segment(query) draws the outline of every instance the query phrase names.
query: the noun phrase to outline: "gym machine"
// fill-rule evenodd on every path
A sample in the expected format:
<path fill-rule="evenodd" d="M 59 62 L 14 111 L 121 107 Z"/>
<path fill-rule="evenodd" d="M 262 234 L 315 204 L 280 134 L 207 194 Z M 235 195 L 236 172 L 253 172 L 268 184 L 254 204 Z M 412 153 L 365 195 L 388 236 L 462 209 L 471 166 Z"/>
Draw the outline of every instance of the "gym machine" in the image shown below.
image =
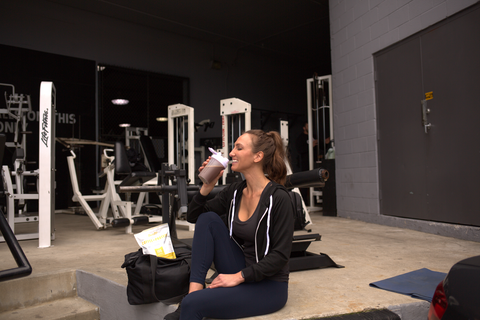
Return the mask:
<path fill-rule="evenodd" d="M 170 165 L 164 163 L 159 172 L 157 186 L 148 185 L 134 186 L 130 185 L 120 184 L 117 189 L 119 193 L 131 193 L 154 192 L 158 193 L 161 197 L 162 201 L 162 222 L 169 223 L 170 233 L 172 240 L 177 239 L 176 227 L 177 221 L 184 212 L 179 208 L 187 208 L 188 204 L 188 198 L 187 189 L 199 191 L 199 186 L 187 186 L 187 177 L 186 170 L 179 168 L 174 164 Z M 125 220 L 119 220 L 118 223 L 129 223 Z M 178 221 L 179 224 L 184 221 Z"/>
<path fill-rule="evenodd" d="M 106 181 L 105 186 L 102 192 L 94 195 L 84 195 L 80 192 L 74 162 L 76 156 L 72 149 L 70 151 L 71 155 L 67 157 L 68 166 L 74 195 L 73 194 L 72 200 L 79 203 L 94 224 L 97 229 L 105 229 L 109 226 L 116 227 L 125 227 L 126 233 L 132 233 L 132 225 L 144 224 L 151 222 L 161 222 L 161 218 L 157 219 L 140 214 L 132 213 L 132 211 L 135 206 L 129 199 L 123 201 L 117 191 L 117 186 L 122 185 L 134 185 L 143 184 L 157 177 L 155 172 L 145 171 L 132 172 L 127 156 L 125 147 L 122 142 L 118 141 L 114 145 L 114 149 L 103 149 L 104 158 L 108 163 L 103 170 L 102 176 L 106 176 Z M 98 212 L 94 212 L 88 203 L 92 201 L 100 201 L 100 206 Z M 121 176 L 123 180 L 115 180 L 115 176 Z M 101 145 L 109 145 L 98 143 Z"/>
<path fill-rule="evenodd" d="M 55 87 L 52 82 L 41 82 L 40 88 L 39 127 L 39 169 L 26 171 L 26 137 L 27 131 L 26 114 L 32 110 L 29 95 L 16 94 L 14 86 L 10 84 L 0 84 L 12 87 L 12 93 L 8 98 L 5 93 L 7 109 L 0 109 L 0 113 L 7 114 L 12 118 L 16 120 L 14 130 L 14 142 L 5 142 L 5 146 L 14 148 L 14 170 L 10 171 L 9 166 L 2 166 L 2 175 L 6 200 L 7 219 L 11 230 L 15 235 L 15 223 L 38 223 L 38 232 L 20 234 L 16 235 L 18 240 L 33 239 L 39 239 L 39 248 L 48 247 L 55 238 L 54 222 L 55 192 L 55 126 L 56 96 Z M 35 176 L 38 193 L 25 193 L 24 179 L 29 176 Z M 38 215 L 26 214 L 27 205 L 26 200 L 38 200 Z M 0 242 L 6 240 L 0 236 Z M 15 183 L 11 180 L 13 176 Z"/>
<path fill-rule="evenodd" d="M 315 164 L 326 158 L 334 157 L 334 141 L 333 124 L 332 101 L 332 79 L 331 75 L 323 76 L 320 77 L 315 74 L 313 78 L 307 79 L 307 108 L 309 151 L 309 170 L 315 169 Z M 313 206 L 314 202 L 314 198 L 319 199 L 322 195 L 322 191 L 316 191 L 314 187 L 309 188 L 311 202 L 309 209 L 311 211 L 317 211 L 321 208 Z M 318 145 L 322 144 L 325 154 L 320 153 L 321 148 L 317 147 L 317 152 L 314 151 L 313 141 L 315 140 L 314 135 L 318 141 Z M 333 148 L 327 152 L 325 140 L 329 136 Z M 326 100 L 328 93 L 328 102 Z"/>
<path fill-rule="evenodd" d="M 128 148 L 133 148 L 140 151 L 143 156 L 145 166 L 147 167 L 149 171 L 157 174 L 155 177 L 148 181 L 144 182 L 144 184 L 151 185 L 156 185 L 159 171 L 162 168 L 151 139 L 148 135 L 148 128 L 136 127 L 131 127 L 125 124 L 126 125 L 120 125 L 125 127 L 125 146 Z M 149 203 L 149 194 L 144 192 L 138 195 L 138 197 L 135 208 L 134 215 L 140 214 L 143 205 Z"/>
<path fill-rule="evenodd" d="M 2 175 L 4 186 L 4 190 L 7 197 L 6 202 L 6 208 L 7 218 L 11 229 L 15 234 L 15 223 L 38 222 L 38 213 L 33 213 L 25 214 L 27 211 L 27 200 L 38 200 L 38 193 L 26 193 L 24 184 L 26 176 L 32 176 L 38 179 L 38 170 L 26 171 L 26 144 L 27 126 L 26 117 L 28 112 L 32 110 L 30 96 L 22 94 L 16 94 L 14 85 L 4 84 L 0 84 L 1 85 L 12 87 L 12 94 L 7 97 L 7 93 L 5 92 L 6 109 L 0 109 L 0 114 L 7 114 L 11 118 L 15 119 L 13 130 L 14 132 L 13 142 L 3 142 L 6 147 L 13 148 L 13 172 L 8 165 L 2 166 Z M 30 233 L 26 234 L 16 235 L 19 240 L 38 238 L 38 233 Z"/>
<path fill-rule="evenodd" d="M 288 148 L 289 140 L 288 121 L 284 120 L 280 120 L 280 135 L 284 144 L 284 148 Z M 300 191 L 298 187 L 294 187 L 291 191 L 299 194 L 301 199 L 302 199 L 302 207 L 305 212 L 306 221 L 310 224 L 312 223 L 308 210 L 303 199 Z M 287 175 L 291 175 L 293 173 L 290 166 L 288 159 L 287 160 L 286 158 L 285 163 L 287 167 Z"/>
<path fill-rule="evenodd" d="M 289 267 L 290 271 L 298 271 L 311 269 L 332 267 L 343 268 L 343 266 L 336 264 L 327 254 L 323 253 L 318 254 L 307 251 L 308 248 L 312 242 L 321 240 L 321 235 L 308 233 L 306 234 L 294 234 L 292 246 L 292 250 L 289 263 Z M 323 188 L 329 176 L 328 171 L 322 168 L 318 168 L 316 169 L 287 175 L 287 180 L 285 184 L 286 188 L 290 190 L 297 188 L 303 188 L 307 187 L 316 188 Z"/>
<path fill-rule="evenodd" d="M 13 232 L 10 227 L 8 223 L 2 210 L 0 210 L 0 231 L 4 238 L 4 239 L 8 246 L 11 253 L 15 260 L 17 267 L 4 270 L 0 270 L 0 281 L 5 281 L 14 279 L 30 275 L 32 272 L 32 268 L 26 256 Z M 0 159 L 3 159 L 6 137 L 2 133 L 0 136 Z"/>
<path fill-rule="evenodd" d="M 220 101 L 220 114 L 222 118 L 222 147 L 221 152 L 224 157 L 228 157 L 229 152 L 233 149 L 236 139 L 245 132 L 251 130 L 251 104 L 236 98 L 232 98 L 228 99 L 224 99 Z M 231 165 L 228 165 L 223 175 L 222 180 L 223 184 L 227 184 L 227 177 L 231 172 Z M 237 122 L 238 128 L 237 126 L 238 131 L 235 130 L 235 122 Z M 244 117 L 244 121 L 242 124 L 242 114 Z"/>
<path fill-rule="evenodd" d="M 195 182 L 195 159 L 194 136 L 195 127 L 194 118 L 194 108 L 182 104 L 168 105 L 168 162 L 171 164 L 176 164 L 178 168 L 186 170 L 190 184 Z"/>
<path fill-rule="evenodd" d="M 124 145 L 116 141 L 114 150 L 106 148 L 102 156 L 105 168 L 103 174 L 107 179 L 105 187 L 101 194 L 91 195 L 82 195 L 79 189 L 74 164 L 75 154 L 71 150 L 71 156 L 67 157 L 72 186 L 74 192 L 73 201 L 79 202 L 97 229 L 105 229 L 109 226 L 116 227 L 125 227 L 127 233 L 131 233 L 131 225 L 138 224 L 164 221 L 162 216 L 141 214 L 141 208 L 150 191 L 139 192 L 136 204 L 130 201 L 130 192 L 124 192 L 126 200 L 121 199 L 118 188 L 132 187 L 139 188 L 138 184 L 145 186 L 155 186 L 166 178 L 158 175 L 161 170 L 165 171 L 157 156 L 147 128 L 133 128 L 126 124 L 121 124 L 125 129 L 125 145 L 129 147 L 138 146 L 144 157 L 146 167 L 151 171 L 131 172 Z M 168 106 L 168 146 L 169 162 L 177 164 L 179 170 L 188 171 L 188 180 L 193 182 L 195 173 L 194 164 L 194 115 L 193 108 L 180 104 Z M 101 201 L 98 213 L 93 212 L 87 201 Z M 194 230 L 194 225 L 180 219 L 177 224 L 186 226 L 190 232 Z M 186 212 L 186 203 L 178 207 L 178 219 Z M 169 209 L 169 205 L 164 209 L 166 199 L 162 195 L 160 209 L 164 210 Z M 126 175 L 125 179 L 118 181 L 113 179 L 119 175 Z M 168 178 L 163 183 L 173 183 Z M 108 154 L 112 152 L 116 153 L 113 157 Z M 111 212 L 111 216 L 107 215 Z"/>

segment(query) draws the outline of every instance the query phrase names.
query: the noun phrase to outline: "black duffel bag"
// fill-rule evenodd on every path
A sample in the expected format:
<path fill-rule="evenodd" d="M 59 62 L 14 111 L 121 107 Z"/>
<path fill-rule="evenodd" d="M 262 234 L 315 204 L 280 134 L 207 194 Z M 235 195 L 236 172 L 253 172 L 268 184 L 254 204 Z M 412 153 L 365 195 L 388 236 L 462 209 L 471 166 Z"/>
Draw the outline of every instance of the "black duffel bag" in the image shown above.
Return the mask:
<path fill-rule="evenodd" d="M 158 257 L 154 255 L 144 255 L 142 249 L 125 255 L 125 261 L 121 267 L 126 269 L 128 278 L 127 291 L 128 302 L 132 305 L 137 305 L 158 302 L 162 302 L 166 304 L 174 304 L 179 303 L 184 296 L 188 293 L 190 272 L 191 254 L 190 250 L 182 248 L 175 249 L 176 255 L 176 259 L 170 259 Z"/>

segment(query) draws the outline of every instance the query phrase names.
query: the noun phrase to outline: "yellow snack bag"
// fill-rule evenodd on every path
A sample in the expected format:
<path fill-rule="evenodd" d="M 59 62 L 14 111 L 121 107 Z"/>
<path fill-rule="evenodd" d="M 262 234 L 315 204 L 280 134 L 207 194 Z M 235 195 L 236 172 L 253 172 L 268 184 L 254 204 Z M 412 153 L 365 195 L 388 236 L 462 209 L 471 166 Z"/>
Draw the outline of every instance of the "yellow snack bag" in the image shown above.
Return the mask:
<path fill-rule="evenodd" d="M 169 228 L 167 223 L 158 226 L 143 230 L 143 231 L 134 235 L 137 242 L 142 249 L 143 254 L 148 254 L 170 259 L 175 259 L 176 257 L 170 235 Z"/>

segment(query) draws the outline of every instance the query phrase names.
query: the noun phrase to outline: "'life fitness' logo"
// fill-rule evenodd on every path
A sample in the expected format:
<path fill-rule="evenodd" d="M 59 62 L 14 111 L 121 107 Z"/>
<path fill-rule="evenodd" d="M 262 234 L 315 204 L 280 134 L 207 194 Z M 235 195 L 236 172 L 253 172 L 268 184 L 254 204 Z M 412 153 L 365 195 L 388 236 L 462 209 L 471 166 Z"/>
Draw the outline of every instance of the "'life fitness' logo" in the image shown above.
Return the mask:
<path fill-rule="evenodd" d="M 42 129 L 41 134 L 41 140 L 46 147 L 48 148 L 49 131 L 48 124 L 48 108 L 46 108 L 43 113 L 42 117 L 42 121 L 41 125 Z"/>

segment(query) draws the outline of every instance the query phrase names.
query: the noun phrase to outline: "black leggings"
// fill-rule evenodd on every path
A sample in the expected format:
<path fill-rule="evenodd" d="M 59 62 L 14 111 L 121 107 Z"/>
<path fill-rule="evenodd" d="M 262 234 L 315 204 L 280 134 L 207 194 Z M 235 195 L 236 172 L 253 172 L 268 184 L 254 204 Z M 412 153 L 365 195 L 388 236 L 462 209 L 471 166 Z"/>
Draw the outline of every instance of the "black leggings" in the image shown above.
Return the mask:
<path fill-rule="evenodd" d="M 220 319 L 230 319 L 255 316 L 274 312 L 280 309 L 286 304 L 288 296 L 288 283 L 269 280 L 266 279 L 258 282 L 246 282 L 234 287 L 209 289 L 200 290 L 187 295 L 182 302 L 180 319 L 187 320 L 200 320 L 204 317 Z M 213 261 L 219 273 L 228 274 L 237 273 L 245 267 L 245 258 L 243 252 L 229 236 L 228 230 L 224 223 L 216 213 L 208 212 L 200 215 L 196 223 L 192 251 L 192 267 L 190 281 L 202 284 Z"/>

